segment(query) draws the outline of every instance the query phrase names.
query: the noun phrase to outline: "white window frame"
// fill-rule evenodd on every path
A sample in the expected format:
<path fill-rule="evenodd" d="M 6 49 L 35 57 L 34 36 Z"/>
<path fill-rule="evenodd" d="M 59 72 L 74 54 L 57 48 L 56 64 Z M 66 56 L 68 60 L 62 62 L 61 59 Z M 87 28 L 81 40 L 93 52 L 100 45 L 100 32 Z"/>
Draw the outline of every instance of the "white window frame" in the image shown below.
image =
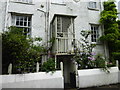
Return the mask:
<path fill-rule="evenodd" d="M 33 2 L 33 0 L 15 0 L 15 2 L 27 3 L 32 4 Z"/>
<path fill-rule="evenodd" d="M 99 25 L 92 24 L 90 25 L 91 31 L 91 42 L 96 43 L 97 42 L 100 35 L 99 32 Z"/>
<path fill-rule="evenodd" d="M 57 25 L 57 30 L 60 30 L 58 31 L 57 32 L 57 37 L 64 37 L 68 38 L 70 33 L 73 33 L 73 31 L 67 31 L 69 30 L 63 31 L 64 30 L 63 27 L 63 22 L 64 20 L 62 16 L 57 16 L 57 23 L 56 21 Z M 70 27 L 68 27 L 72 29 L 73 25 L 72 27 L 73 23 L 73 19 L 72 21 L 73 18 L 72 17 L 68 18 L 70 19 Z M 67 18 L 67 17 L 66 16 L 66 18 Z"/>
<path fill-rule="evenodd" d="M 23 30 L 23 34 L 27 35 L 25 36 L 30 36 L 31 34 L 31 22 L 32 24 L 31 19 L 32 17 L 31 16 L 23 15 L 12 15 L 12 26 L 19 27 L 17 28 L 22 28 Z"/>
<path fill-rule="evenodd" d="M 61 4 L 65 5 L 65 0 L 51 0 L 51 3 L 54 4 Z"/>

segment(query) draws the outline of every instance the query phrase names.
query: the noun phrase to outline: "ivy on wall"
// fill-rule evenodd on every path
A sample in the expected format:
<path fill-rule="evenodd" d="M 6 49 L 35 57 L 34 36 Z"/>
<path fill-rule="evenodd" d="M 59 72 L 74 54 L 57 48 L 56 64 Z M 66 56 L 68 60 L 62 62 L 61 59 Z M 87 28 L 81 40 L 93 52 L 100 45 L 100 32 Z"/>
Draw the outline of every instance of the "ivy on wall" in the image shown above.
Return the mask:
<path fill-rule="evenodd" d="M 115 2 L 114 0 L 109 0 L 103 3 L 104 7 L 104 9 L 101 13 L 100 23 L 103 25 L 104 25 L 104 35 L 100 37 L 100 40 L 106 42 L 107 46 L 108 45 L 110 57 L 111 61 L 113 59 L 115 59 L 119 60 L 120 58 L 117 57 L 120 57 L 120 29 L 119 27 L 120 23 L 119 25 L 120 21 L 119 23 L 116 19 L 117 19 L 117 11 L 116 7 Z"/>

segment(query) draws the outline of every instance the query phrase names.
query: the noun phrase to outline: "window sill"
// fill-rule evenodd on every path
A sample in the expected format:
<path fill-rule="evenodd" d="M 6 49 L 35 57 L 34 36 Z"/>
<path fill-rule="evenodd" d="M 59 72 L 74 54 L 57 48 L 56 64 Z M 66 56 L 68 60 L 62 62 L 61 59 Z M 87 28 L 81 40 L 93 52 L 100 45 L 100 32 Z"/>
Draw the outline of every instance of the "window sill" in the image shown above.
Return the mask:
<path fill-rule="evenodd" d="M 97 42 L 91 42 L 91 44 L 97 44 Z"/>
<path fill-rule="evenodd" d="M 91 44 L 101 45 L 103 43 L 99 41 L 96 42 L 91 42 Z"/>
<path fill-rule="evenodd" d="M 30 5 L 34 5 L 36 4 L 24 2 L 12 1 L 10 2 L 17 3 Z"/>
<path fill-rule="evenodd" d="M 64 3 L 50 3 L 56 5 L 61 5 L 66 6 L 66 4 Z"/>
<path fill-rule="evenodd" d="M 88 7 L 89 10 L 99 11 L 99 9 L 97 8 L 92 8 Z"/>

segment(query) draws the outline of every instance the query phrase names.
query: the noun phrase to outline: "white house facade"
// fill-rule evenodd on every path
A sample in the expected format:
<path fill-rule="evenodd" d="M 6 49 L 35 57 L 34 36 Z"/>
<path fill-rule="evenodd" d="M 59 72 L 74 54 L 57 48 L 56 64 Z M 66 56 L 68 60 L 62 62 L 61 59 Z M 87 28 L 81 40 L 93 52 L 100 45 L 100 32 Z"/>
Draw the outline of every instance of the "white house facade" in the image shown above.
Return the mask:
<path fill-rule="evenodd" d="M 61 0 L 55 1 L 57 0 L 51 0 L 51 2 L 48 0 L 3 0 L 3 3 L 1 0 L 0 7 L 1 5 L 0 22 L 1 20 L 0 26 L 0 30 L 1 32 L 7 30 L 8 27 L 13 26 L 24 28 L 24 32 L 29 32 L 25 34 L 34 37 L 39 37 L 43 38 L 43 42 L 49 41 L 52 34 L 58 34 L 53 36 L 56 38 L 62 38 L 62 36 L 64 40 L 60 42 L 61 41 L 57 42 L 60 44 L 55 44 L 58 46 L 54 46 L 57 48 L 54 48 L 53 53 L 59 54 L 60 53 L 64 53 L 64 54 L 70 51 L 72 52 L 74 47 L 72 47 L 72 39 L 76 39 L 75 40 L 76 43 L 81 41 L 80 38 L 81 38 L 80 34 L 81 30 L 90 30 L 94 31 L 89 39 L 90 42 L 91 40 L 91 43 L 95 43 L 98 45 L 97 46 L 94 51 L 100 53 L 101 53 L 107 57 L 108 57 L 108 55 L 107 48 L 103 44 L 98 42 L 97 39 L 103 34 L 102 32 L 103 28 L 99 23 L 100 16 L 100 12 L 103 10 L 102 1 L 100 0 L 90 0 L 84 1 L 86 0 L 81 0 L 78 2 L 73 1 L 75 0 L 64 1 L 66 0 Z M 65 38 L 71 38 L 71 43 L 69 40 L 65 46 Z M 53 30 L 53 25 L 55 26 L 55 33 Z M 57 28 L 57 32 L 56 30 Z"/>
<path fill-rule="evenodd" d="M 28 32 L 24 34 L 33 37 L 40 37 L 43 39 L 43 43 L 45 43 L 51 39 L 53 36 L 55 39 L 55 41 L 52 47 L 51 53 L 54 55 L 56 62 L 56 68 L 58 68 L 61 61 L 62 62 L 63 62 L 64 71 L 65 83 L 69 83 L 70 81 L 68 73 L 76 71 L 75 70 L 75 63 L 71 60 L 70 59 L 74 54 L 74 45 L 72 44 L 77 44 L 77 45 L 80 49 L 79 42 L 81 42 L 81 37 L 80 32 L 83 30 L 90 30 L 93 32 L 92 33 L 89 37 L 89 41 L 94 44 L 98 45 L 94 48 L 93 52 L 103 54 L 107 59 L 109 56 L 108 49 L 105 43 L 98 42 L 98 38 L 102 35 L 103 35 L 103 26 L 99 23 L 100 15 L 100 14 L 103 9 L 103 7 L 102 2 L 105 0 L 3 0 L 1 1 L 0 2 L 0 28 L 0 32 L 7 30 L 7 28 L 11 26 L 15 26 L 21 28 L 23 28 L 23 32 Z M 66 57 L 65 60 L 62 60 L 61 56 L 62 57 Z M 45 45 L 49 46 L 49 43 Z"/>
<path fill-rule="evenodd" d="M 120 21 L 120 0 L 118 3 L 118 18 Z"/>

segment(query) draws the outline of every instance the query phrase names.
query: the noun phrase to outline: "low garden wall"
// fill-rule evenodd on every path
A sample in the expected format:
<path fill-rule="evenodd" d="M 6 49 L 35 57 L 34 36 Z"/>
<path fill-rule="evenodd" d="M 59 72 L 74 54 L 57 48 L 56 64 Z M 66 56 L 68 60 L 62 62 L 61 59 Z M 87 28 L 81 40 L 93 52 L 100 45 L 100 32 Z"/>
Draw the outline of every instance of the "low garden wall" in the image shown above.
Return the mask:
<path fill-rule="evenodd" d="M 118 73 L 118 81 L 120 84 L 120 70 Z"/>
<path fill-rule="evenodd" d="M 53 73 L 49 72 L 51 73 L 42 72 L 34 73 L 24 74 L 8 75 L 2 75 L 2 88 L 64 88 L 64 82 L 63 78 L 62 73 L 61 71 L 57 71 Z"/>
<path fill-rule="evenodd" d="M 78 70 L 77 84 L 79 88 L 83 88 L 95 86 L 99 86 L 103 85 L 114 84 L 119 82 L 118 79 L 119 78 L 118 75 L 119 72 L 118 67 L 112 67 L 109 69 L 110 73 L 107 73 L 103 71 L 100 69 L 90 69 Z"/>

